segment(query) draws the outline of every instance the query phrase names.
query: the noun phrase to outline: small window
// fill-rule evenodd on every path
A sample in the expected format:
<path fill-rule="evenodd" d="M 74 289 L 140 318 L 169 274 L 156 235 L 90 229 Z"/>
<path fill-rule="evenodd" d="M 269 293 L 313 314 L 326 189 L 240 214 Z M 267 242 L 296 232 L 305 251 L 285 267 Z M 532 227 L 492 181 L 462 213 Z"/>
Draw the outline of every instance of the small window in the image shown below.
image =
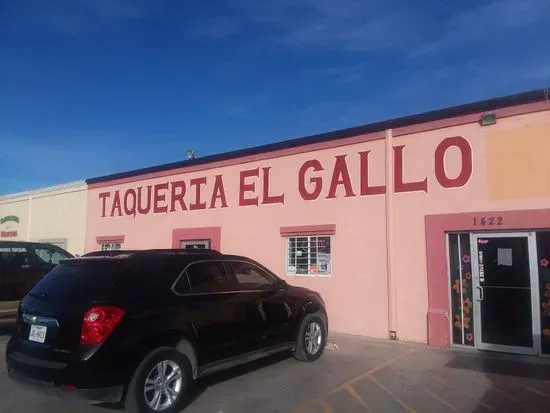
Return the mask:
<path fill-rule="evenodd" d="M 187 274 L 191 287 L 191 293 L 214 293 L 230 291 L 229 282 L 224 266 L 221 262 L 204 262 L 193 264 L 187 269 Z"/>
<path fill-rule="evenodd" d="M 323 276 L 327 276 L 331 275 L 332 267 L 331 236 L 301 236 L 299 237 L 287 237 L 287 274 L 292 275 Z"/>
<path fill-rule="evenodd" d="M 121 249 L 121 243 L 102 243 L 101 245 L 101 249 L 102 251 L 119 250 Z"/>
<path fill-rule="evenodd" d="M 183 249 L 210 249 L 210 240 L 182 240 L 179 246 Z"/>
<path fill-rule="evenodd" d="M 274 283 L 274 278 L 256 266 L 242 262 L 233 262 L 229 261 L 227 264 L 231 274 L 235 276 L 238 285 L 237 289 L 245 291 L 265 289 Z"/>
<path fill-rule="evenodd" d="M 40 263 L 44 264 L 48 264 L 57 265 L 63 259 L 70 258 L 69 254 L 63 254 L 62 251 L 54 247 L 46 246 L 34 247 L 35 254 L 38 258 Z"/>

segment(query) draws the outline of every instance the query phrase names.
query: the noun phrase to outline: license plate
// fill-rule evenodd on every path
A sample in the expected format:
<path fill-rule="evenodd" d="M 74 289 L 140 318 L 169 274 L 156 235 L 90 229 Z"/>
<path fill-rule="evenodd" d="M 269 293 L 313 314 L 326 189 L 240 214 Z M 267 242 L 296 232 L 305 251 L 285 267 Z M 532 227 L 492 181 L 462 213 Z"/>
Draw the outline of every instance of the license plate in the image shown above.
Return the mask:
<path fill-rule="evenodd" d="M 31 325 L 29 335 L 29 340 L 32 341 L 40 343 L 44 343 L 45 341 L 47 330 L 47 326 Z"/>

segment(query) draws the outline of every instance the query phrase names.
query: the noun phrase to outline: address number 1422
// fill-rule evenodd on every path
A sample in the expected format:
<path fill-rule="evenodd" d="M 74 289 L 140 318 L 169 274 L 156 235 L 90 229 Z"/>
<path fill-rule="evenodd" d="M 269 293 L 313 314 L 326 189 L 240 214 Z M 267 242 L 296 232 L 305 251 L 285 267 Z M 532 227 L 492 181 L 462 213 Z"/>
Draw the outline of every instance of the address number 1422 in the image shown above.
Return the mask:
<path fill-rule="evenodd" d="M 474 217 L 473 220 L 473 225 L 476 226 L 498 226 L 503 225 L 503 218 L 500 216 L 489 216 L 487 217 Z"/>

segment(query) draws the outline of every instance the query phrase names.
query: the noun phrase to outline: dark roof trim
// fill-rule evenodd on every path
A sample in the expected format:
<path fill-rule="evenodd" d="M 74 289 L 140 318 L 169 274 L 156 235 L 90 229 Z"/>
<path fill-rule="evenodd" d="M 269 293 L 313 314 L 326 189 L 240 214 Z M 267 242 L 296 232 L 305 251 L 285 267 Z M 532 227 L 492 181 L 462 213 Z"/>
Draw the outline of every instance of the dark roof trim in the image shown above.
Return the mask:
<path fill-rule="evenodd" d="M 337 140 L 370 133 L 399 128 L 481 112 L 486 112 L 512 106 L 523 105 L 548 100 L 548 89 L 539 89 L 530 91 L 447 108 L 393 119 L 335 131 L 277 142 L 260 146 L 207 156 L 189 160 L 180 161 L 139 169 L 89 179 L 85 180 L 88 185 L 153 173 L 167 171 L 184 167 L 196 166 L 264 153 L 308 145 L 333 140 Z"/>

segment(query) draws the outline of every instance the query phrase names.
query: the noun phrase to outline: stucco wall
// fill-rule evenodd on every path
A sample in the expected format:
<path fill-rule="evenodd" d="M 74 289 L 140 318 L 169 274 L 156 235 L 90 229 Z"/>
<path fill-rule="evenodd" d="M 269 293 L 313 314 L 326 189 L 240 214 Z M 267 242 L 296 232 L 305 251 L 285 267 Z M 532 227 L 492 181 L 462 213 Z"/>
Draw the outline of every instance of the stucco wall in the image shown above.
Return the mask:
<path fill-rule="evenodd" d="M 85 184 L 77 184 L 59 189 L 47 189 L 40 191 L 35 191 L 13 197 L 5 197 L 0 200 L 0 218 L 11 215 L 19 217 L 19 223 L 11 223 L 12 229 L 17 231 L 17 236 L 3 237 L 2 240 L 24 240 L 37 241 L 64 240 L 68 251 L 74 254 L 83 254 L 85 244 L 87 188 Z"/>
<path fill-rule="evenodd" d="M 548 156 L 550 152 L 550 111 L 499 119 L 496 125 L 482 127 L 477 123 L 394 138 L 394 146 L 406 144 L 407 158 L 413 160 L 406 165 L 407 176 L 412 180 L 428 179 L 428 193 L 420 192 L 394 195 L 395 234 L 394 239 L 394 265 L 397 289 L 397 327 L 400 337 L 416 341 L 426 341 L 426 312 L 427 306 L 426 269 L 425 214 L 434 214 L 503 210 L 514 210 L 546 208 L 550 205 L 550 180 Z M 436 182 L 432 154 L 442 136 L 465 136 L 472 147 L 473 165 L 472 176 L 464 188 L 444 189 Z M 449 176 L 456 176 L 458 163 L 457 152 L 449 150 L 445 165 Z M 539 141 L 542 134 L 546 137 L 544 145 Z M 547 162 L 539 160 L 546 155 Z M 479 230 L 492 230 L 488 226 Z"/>
<path fill-rule="evenodd" d="M 369 151 L 368 181 L 370 186 L 385 184 L 385 141 L 382 133 L 352 144 L 260 160 L 248 159 L 243 163 L 193 171 L 172 171 L 170 176 L 142 177 L 126 183 L 91 186 L 88 195 L 86 251 L 98 249 L 97 238 L 124 235 L 124 248 L 171 247 L 173 229 L 221 226 L 221 251 L 247 255 L 259 260 L 293 284 L 306 286 L 320 291 L 327 302 L 332 330 L 385 338 L 388 330 L 388 310 L 385 194 L 361 195 L 361 177 L 359 152 Z M 426 251 L 424 219 L 426 214 L 469 211 L 507 210 L 548 206 L 548 165 L 540 157 L 539 152 L 545 136 L 550 137 L 550 111 L 497 119 L 497 125 L 483 127 L 473 123 L 393 137 L 393 146 L 402 155 L 403 183 L 427 180 L 425 189 L 411 191 L 406 185 L 394 188 L 403 192 L 392 194 L 393 208 L 392 265 L 396 288 L 396 328 L 399 339 L 425 342 L 427 306 Z M 336 233 L 333 238 L 333 271 L 331 278 L 286 276 L 284 239 L 279 235 L 281 226 L 336 224 Z M 153 205 L 147 214 L 125 212 L 125 194 L 135 197 L 139 187 L 144 195 L 148 187 L 158 185 L 160 211 L 155 214 Z M 319 160 L 324 170 L 306 172 L 306 190 L 311 191 L 315 185 L 310 182 L 311 177 L 321 177 L 324 186 L 317 200 L 304 200 L 299 191 L 299 171 L 306 161 Z M 259 167 L 259 178 L 246 179 L 256 184 L 255 195 L 260 195 L 259 206 L 239 206 L 240 172 Z M 333 199 L 327 199 L 334 166 L 345 161 L 351 184 L 350 189 L 340 184 Z M 187 183 L 186 210 L 182 211 L 178 203 L 171 213 L 170 193 L 171 183 L 182 180 Z M 459 150 L 456 142 L 471 151 L 472 168 L 464 183 L 457 187 L 445 188 L 441 181 L 442 174 L 452 183 L 464 170 L 466 153 Z M 263 184 L 262 168 L 270 168 L 269 195 L 284 195 L 284 203 L 261 205 Z M 207 179 L 200 196 L 207 204 L 206 209 L 190 210 L 189 206 L 196 198 L 190 180 L 203 177 Z M 219 198 L 215 207 L 209 208 L 216 175 L 221 175 L 228 206 L 222 209 Z M 510 177 L 498 172 L 502 168 L 514 170 L 529 181 L 528 190 L 516 180 L 511 191 Z M 436 161 L 435 154 L 442 142 L 453 142 Z M 336 174 L 333 182 L 347 182 L 345 175 Z M 510 165 L 512 152 L 522 159 Z M 525 139 L 526 145 L 517 145 L 519 139 Z"/>
<path fill-rule="evenodd" d="M 363 144 L 349 147 L 243 164 L 236 166 L 173 176 L 117 186 L 112 188 L 90 189 L 88 210 L 86 247 L 88 251 L 99 248 L 95 237 L 125 235 L 124 248 L 171 247 L 173 229 L 184 228 L 221 226 L 221 251 L 228 253 L 243 254 L 257 259 L 280 275 L 285 276 L 285 245 L 280 233 L 281 226 L 336 224 L 336 233 L 333 239 L 333 274 L 331 278 L 286 277 L 293 284 L 313 287 L 322 293 L 337 322 L 330 326 L 337 330 L 376 336 L 385 336 L 386 327 L 384 298 L 387 294 L 384 278 L 385 264 L 380 259 L 384 254 L 384 197 L 376 196 L 367 200 L 357 197 L 345 199 L 326 199 L 335 154 L 349 154 L 349 171 L 356 188 L 359 176 L 359 152 L 367 147 Z M 119 217 L 117 212 L 111 218 L 109 205 L 104 218 L 99 194 L 108 191 L 119 190 L 121 195 L 128 189 L 147 186 L 182 179 L 186 181 L 207 175 L 208 183 L 205 194 L 210 193 L 216 174 L 222 174 L 228 208 L 221 208 Z M 270 195 L 284 194 L 284 204 L 252 206 L 239 206 L 239 193 L 240 171 L 259 167 L 270 167 Z M 327 170 L 314 174 L 324 179 L 322 194 L 317 201 L 304 202 L 298 192 L 298 174 L 301 164 L 312 159 L 318 159 Z M 367 144 L 373 151 L 372 182 L 384 183 L 384 141 L 377 141 Z M 262 195 L 262 179 L 256 179 L 256 194 Z M 188 188 L 190 201 L 194 200 L 194 192 Z M 364 319 L 353 314 L 367 315 L 369 322 Z M 203 197 L 210 204 L 210 195 Z M 373 318 L 367 314 L 377 314 Z"/>

